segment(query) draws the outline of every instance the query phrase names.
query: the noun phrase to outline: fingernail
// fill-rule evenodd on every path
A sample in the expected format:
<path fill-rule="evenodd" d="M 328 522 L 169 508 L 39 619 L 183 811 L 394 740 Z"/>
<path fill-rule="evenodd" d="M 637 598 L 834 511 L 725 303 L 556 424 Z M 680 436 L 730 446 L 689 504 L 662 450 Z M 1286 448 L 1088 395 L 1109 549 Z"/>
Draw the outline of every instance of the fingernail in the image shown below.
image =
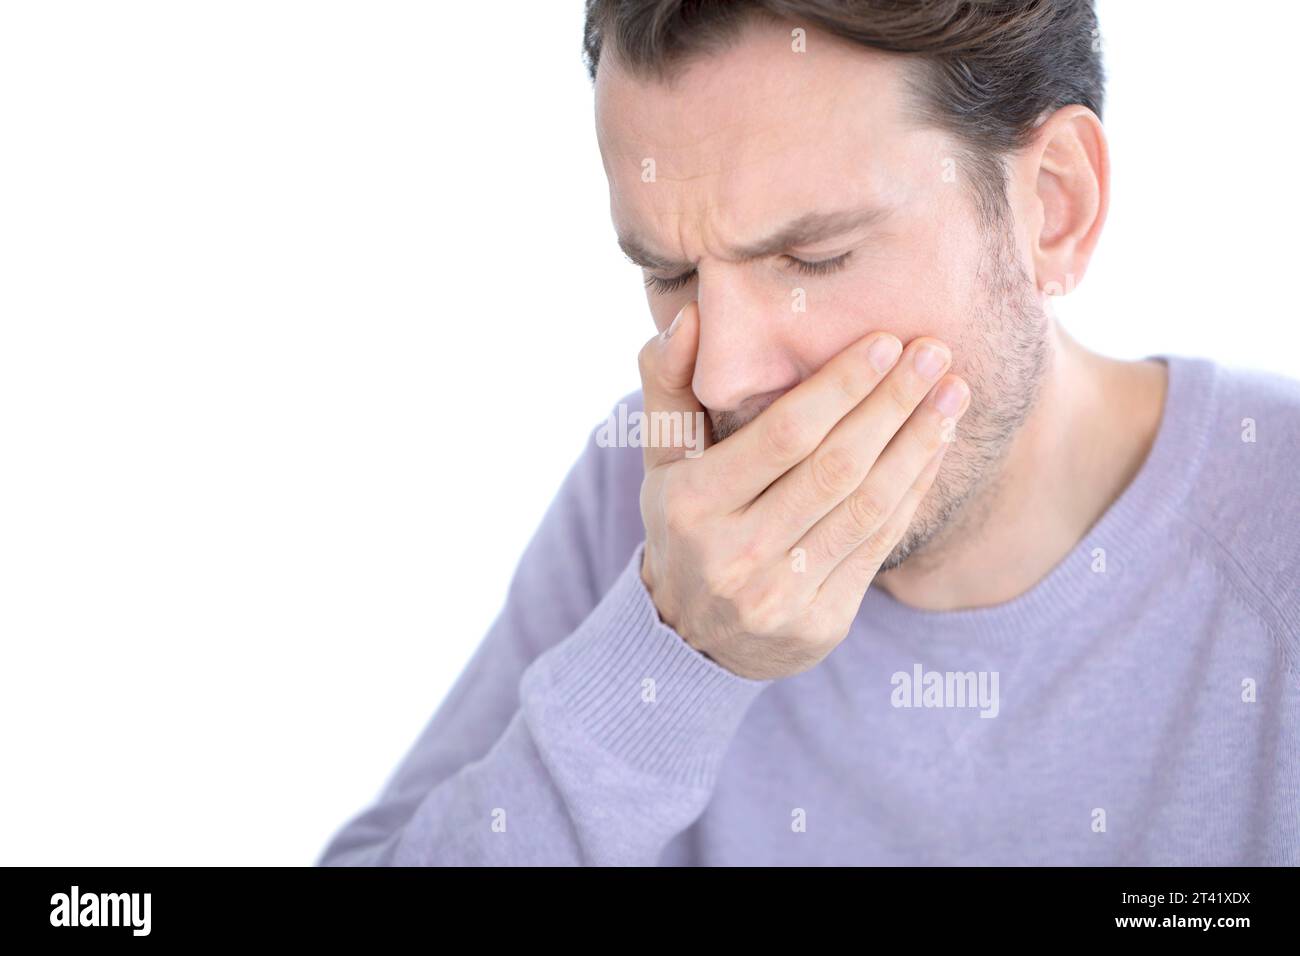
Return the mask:
<path fill-rule="evenodd" d="M 924 377 L 928 379 L 936 378 L 945 366 L 947 359 L 947 353 L 939 347 L 927 344 L 918 350 L 914 359 L 916 370 Z"/>
<path fill-rule="evenodd" d="M 685 310 L 686 306 L 683 306 L 667 329 L 661 335 L 661 339 L 666 341 L 673 335 L 681 320 Z"/>
<path fill-rule="evenodd" d="M 868 349 L 868 356 L 871 363 L 876 370 L 882 373 L 888 371 L 898 359 L 902 349 L 900 341 L 892 335 L 885 335 L 875 340 Z"/>
<path fill-rule="evenodd" d="M 955 417 L 965 401 L 968 394 L 968 388 L 962 380 L 956 379 L 944 383 L 938 391 L 935 397 L 935 405 L 942 414 L 947 417 Z"/>

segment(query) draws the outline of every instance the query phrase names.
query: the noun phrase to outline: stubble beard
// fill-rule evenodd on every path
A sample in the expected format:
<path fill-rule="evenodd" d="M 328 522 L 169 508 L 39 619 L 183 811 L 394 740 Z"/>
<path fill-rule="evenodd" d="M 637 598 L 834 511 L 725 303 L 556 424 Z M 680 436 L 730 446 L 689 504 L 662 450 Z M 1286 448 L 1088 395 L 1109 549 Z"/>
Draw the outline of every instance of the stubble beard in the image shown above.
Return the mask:
<path fill-rule="evenodd" d="M 907 529 L 879 569 L 887 572 L 959 535 L 974 534 L 983 522 L 1001 476 L 1003 464 L 1013 441 L 1036 404 L 1052 358 L 1047 336 L 1049 319 L 1038 298 L 1035 287 L 1017 257 L 1011 228 L 1003 220 L 988 232 L 977 275 L 977 297 L 968 334 L 954 348 L 954 356 L 962 359 L 960 373 L 972 390 L 969 409 L 956 425 L 954 442 L 947 452 L 932 486 L 919 505 Z"/>

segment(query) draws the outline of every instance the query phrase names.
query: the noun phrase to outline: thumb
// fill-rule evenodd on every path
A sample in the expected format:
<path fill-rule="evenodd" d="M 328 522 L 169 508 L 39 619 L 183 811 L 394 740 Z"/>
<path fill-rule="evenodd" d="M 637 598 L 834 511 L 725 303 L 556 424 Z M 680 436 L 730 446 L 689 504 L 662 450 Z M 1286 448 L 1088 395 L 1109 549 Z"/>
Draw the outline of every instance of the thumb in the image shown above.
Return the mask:
<path fill-rule="evenodd" d="M 646 472 L 666 462 L 699 455 L 709 443 L 710 437 L 706 414 L 691 388 L 699 338 L 699 304 L 693 300 L 684 305 L 668 328 L 645 344 L 638 357 L 646 417 L 641 441 Z"/>

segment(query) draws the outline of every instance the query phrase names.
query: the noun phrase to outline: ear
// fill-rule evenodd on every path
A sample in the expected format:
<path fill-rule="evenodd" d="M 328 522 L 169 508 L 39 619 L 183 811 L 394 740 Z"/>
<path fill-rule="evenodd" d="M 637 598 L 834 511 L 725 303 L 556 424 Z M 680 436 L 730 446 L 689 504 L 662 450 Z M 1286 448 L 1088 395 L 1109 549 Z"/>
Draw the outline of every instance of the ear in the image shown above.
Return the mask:
<path fill-rule="evenodd" d="M 1107 141 L 1099 118 L 1085 106 L 1073 105 L 1059 109 L 1040 125 L 1025 158 L 1031 165 L 1037 209 L 1031 241 L 1037 286 L 1043 293 L 1059 295 L 1069 291 L 1082 280 L 1103 226 L 1109 202 L 1109 165 Z"/>

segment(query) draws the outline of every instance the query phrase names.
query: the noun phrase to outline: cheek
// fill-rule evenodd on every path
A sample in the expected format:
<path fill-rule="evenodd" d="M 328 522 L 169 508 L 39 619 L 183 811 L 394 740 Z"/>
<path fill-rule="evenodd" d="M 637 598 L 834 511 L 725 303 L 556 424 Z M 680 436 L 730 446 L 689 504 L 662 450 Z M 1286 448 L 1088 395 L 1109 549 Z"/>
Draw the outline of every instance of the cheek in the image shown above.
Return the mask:
<path fill-rule="evenodd" d="M 932 194 L 927 202 L 917 204 L 908 226 L 897 238 L 898 263 L 888 287 L 888 306 L 897 310 L 910 336 L 932 335 L 943 340 L 956 349 L 977 320 L 981 301 L 978 277 L 986 242 L 984 234 L 964 193 L 951 188 L 940 194 Z"/>
<path fill-rule="evenodd" d="M 866 274 L 841 284 L 823 309 L 811 317 L 792 344 L 809 361 L 818 361 L 818 365 L 853 342 L 876 330 L 890 331 L 906 343 L 922 334 L 937 337 L 956 349 L 972 323 L 977 304 L 970 279 L 977 264 L 933 245 L 919 244 L 910 254 L 892 256 L 887 268 L 865 270 Z"/>
<path fill-rule="evenodd" d="M 956 349 L 975 319 L 977 303 L 969 276 L 974 264 L 959 258 L 937 258 L 910 278 L 908 292 L 896 306 L 906 312 L 905 328 L 910 337 L 925 335 L 935 336 Z"/>

